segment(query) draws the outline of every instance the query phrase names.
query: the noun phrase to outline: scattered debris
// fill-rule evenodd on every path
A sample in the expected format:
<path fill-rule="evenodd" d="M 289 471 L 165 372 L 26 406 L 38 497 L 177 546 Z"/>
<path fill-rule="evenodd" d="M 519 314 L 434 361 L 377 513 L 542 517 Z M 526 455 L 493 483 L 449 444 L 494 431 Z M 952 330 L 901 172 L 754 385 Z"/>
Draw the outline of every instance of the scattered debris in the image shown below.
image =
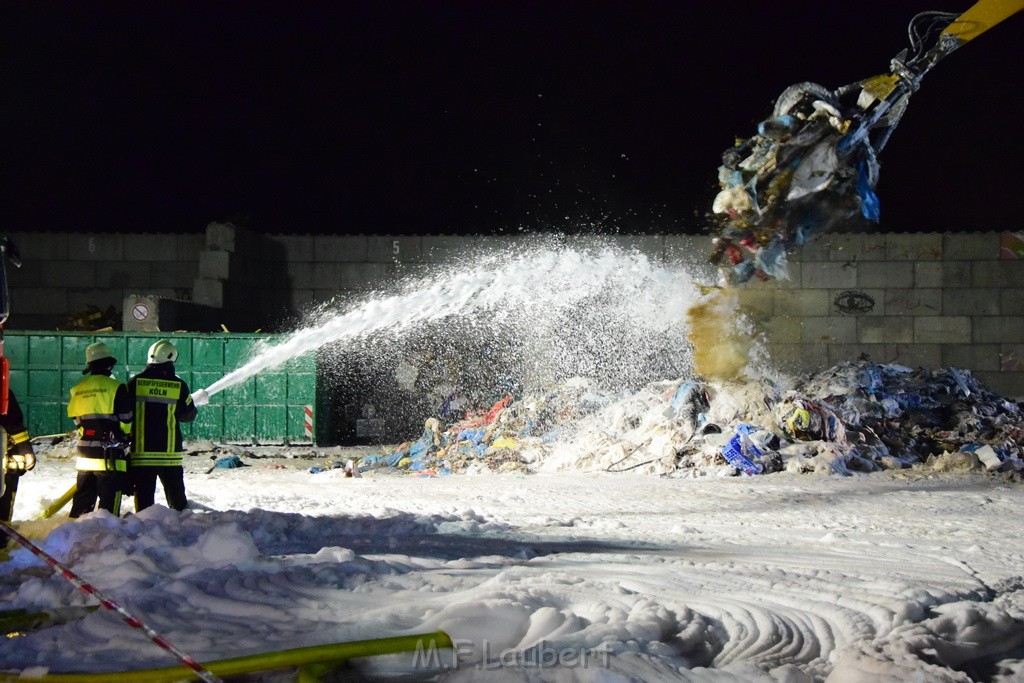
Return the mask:
<path fill-rule="evenodd" d="M 651 384 L 632 395 L 606 395 L 591 391 L 587 382 L 577 379 L 550 390 L 514 400 L 506 395 L 485 410 L 472 411 L 443 430 L 437 417 L 426 420 L 422 435 L 387 454 L 362 457 L 359 469 L 384 468 L 439 475 L 476 471 L 513 472 L 570 469 L 634 472 L 677 477 L 756 475 L 776 472 L 844 474 L 928 466 L 938 469 L 964 466 L 991 471 L 1023 471 L 1024 411 L 1020 405 L 986 390 L 969 371 L 951 368 L 932 371 L 858 361 L 839 365 L 807 377 L 787 390 L 769 381 L 710 382 L 692 378 Z"/>

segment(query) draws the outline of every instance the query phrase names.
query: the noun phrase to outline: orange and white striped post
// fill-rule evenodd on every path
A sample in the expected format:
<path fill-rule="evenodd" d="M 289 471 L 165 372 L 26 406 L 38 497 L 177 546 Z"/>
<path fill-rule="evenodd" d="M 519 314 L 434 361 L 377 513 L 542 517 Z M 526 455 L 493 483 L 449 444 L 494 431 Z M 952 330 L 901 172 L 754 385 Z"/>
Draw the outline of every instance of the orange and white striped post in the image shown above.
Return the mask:
<path fill-rule="evenodd" d="M 313 436 L 313 409 L 311 405 L 306 405 L 304 409 L 304 436 L 312 442 Z"/>

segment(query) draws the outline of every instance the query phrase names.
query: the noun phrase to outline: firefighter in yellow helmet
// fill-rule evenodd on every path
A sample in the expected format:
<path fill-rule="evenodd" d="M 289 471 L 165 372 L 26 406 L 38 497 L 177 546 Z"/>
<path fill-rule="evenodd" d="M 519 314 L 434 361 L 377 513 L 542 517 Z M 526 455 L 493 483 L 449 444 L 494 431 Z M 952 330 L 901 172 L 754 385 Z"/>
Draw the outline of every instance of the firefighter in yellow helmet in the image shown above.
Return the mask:
<path fill-rule="evenodd" d="M 175 346 L 169 340 L 159 340 L 149 348 L 147 367 L 128 381 L 128 391 L 135 415 L 130 474 L 135 493 L 135 509 L 140 511 L 154 504 L 156 481 L 160 480 L 168 507 L 180 511 L 186 509 L 188 504 L 185 489 L 182 461 L 183 443 L 180 423 L 193 421 L 197 414 L 188 386 L 175 372 L 174 364 L 178 355 Z"/>
<path fill-rule="evenodd" d="M 28 432 L 24 424 L 24 417 L 13 391 L 8 390 L 8 411 L 0 416 L 0 426 L 3 430 L 6 442 L 3 458 L 3 475 L 0 481 L 0 521 L 10 522 L 13 515 L 13 508 L 20 478 L 26 472 L 35 467 L 35 456 Z M 0 549 L 5 548 L 10 538 L 4 536 L 0 541 Z"/>
<path fill-rule="evenodd" d="M 116 516 L 120 514 L 122 492 L 127 484 L 127 455 L 133 410 L 125 384 L 111 376 L 116 361 L 105 342 L 96 342 L 87 347 L 84 374 L 89 375 L 70 390 L 68 416 L 74 420 L 78 433 L 77 481 L 70 516 L 75 518 L 93 511 L 97 506 Z"/>

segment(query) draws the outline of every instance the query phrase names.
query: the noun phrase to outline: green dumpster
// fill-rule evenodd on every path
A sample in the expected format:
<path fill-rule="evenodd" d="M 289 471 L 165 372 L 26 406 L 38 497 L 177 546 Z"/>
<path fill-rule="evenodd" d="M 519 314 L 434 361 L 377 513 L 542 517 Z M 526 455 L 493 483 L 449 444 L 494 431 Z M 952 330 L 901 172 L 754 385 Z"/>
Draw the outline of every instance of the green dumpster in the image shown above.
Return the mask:
<path fill-rule="evenodd" d="M 226 333 L 207 334 L 197 333 L 122 332 L 102 333 L 5 331 L 4 351 L 11 364 L 11 385 L 26 415 L 27 426 L 32 436 L 65 433 L 75 428 L 65 413 L 70 388 L 82 378 L 86 345 L 96 341 L 105 341 L 118 361 L 113 376 L 124 381 L 144 368 L 149 347 L 157 339 L 166 338 L 174 343 L 179 353 L 175 366 L 179 376 L 187 382 L 191 391 L 207 387 L 242 365 L 251 357 L 257 345 L 263 342 L 273 343 L 278 335 Z M 204 439 L 220 442 L 260 445 L 317 443 L 317 376 L 315 354 L 309 353 L 272 368 L 212 396 L 209 405 L 201 407 L 195 421 L 182 425 L 185 441 Z"/>

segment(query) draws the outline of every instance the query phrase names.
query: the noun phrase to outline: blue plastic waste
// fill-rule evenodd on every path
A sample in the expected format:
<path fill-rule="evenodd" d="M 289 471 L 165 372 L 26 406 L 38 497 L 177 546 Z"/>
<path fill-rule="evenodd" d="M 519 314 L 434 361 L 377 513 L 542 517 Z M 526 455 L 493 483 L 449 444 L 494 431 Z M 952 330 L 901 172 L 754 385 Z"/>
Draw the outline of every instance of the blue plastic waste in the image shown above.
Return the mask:
<path fill-rule="evenodd" d="M 762 455 L 761 450 L 754 444 L 749 435 L 749 426 L 741 423 L 737 427 L 737 432 L 722 449 L 722 454 L 731 465 L 749 475 L 756 475 L 762 473 L 764 467 L 751 461 L 751 457 L 756 458 Z"/>

